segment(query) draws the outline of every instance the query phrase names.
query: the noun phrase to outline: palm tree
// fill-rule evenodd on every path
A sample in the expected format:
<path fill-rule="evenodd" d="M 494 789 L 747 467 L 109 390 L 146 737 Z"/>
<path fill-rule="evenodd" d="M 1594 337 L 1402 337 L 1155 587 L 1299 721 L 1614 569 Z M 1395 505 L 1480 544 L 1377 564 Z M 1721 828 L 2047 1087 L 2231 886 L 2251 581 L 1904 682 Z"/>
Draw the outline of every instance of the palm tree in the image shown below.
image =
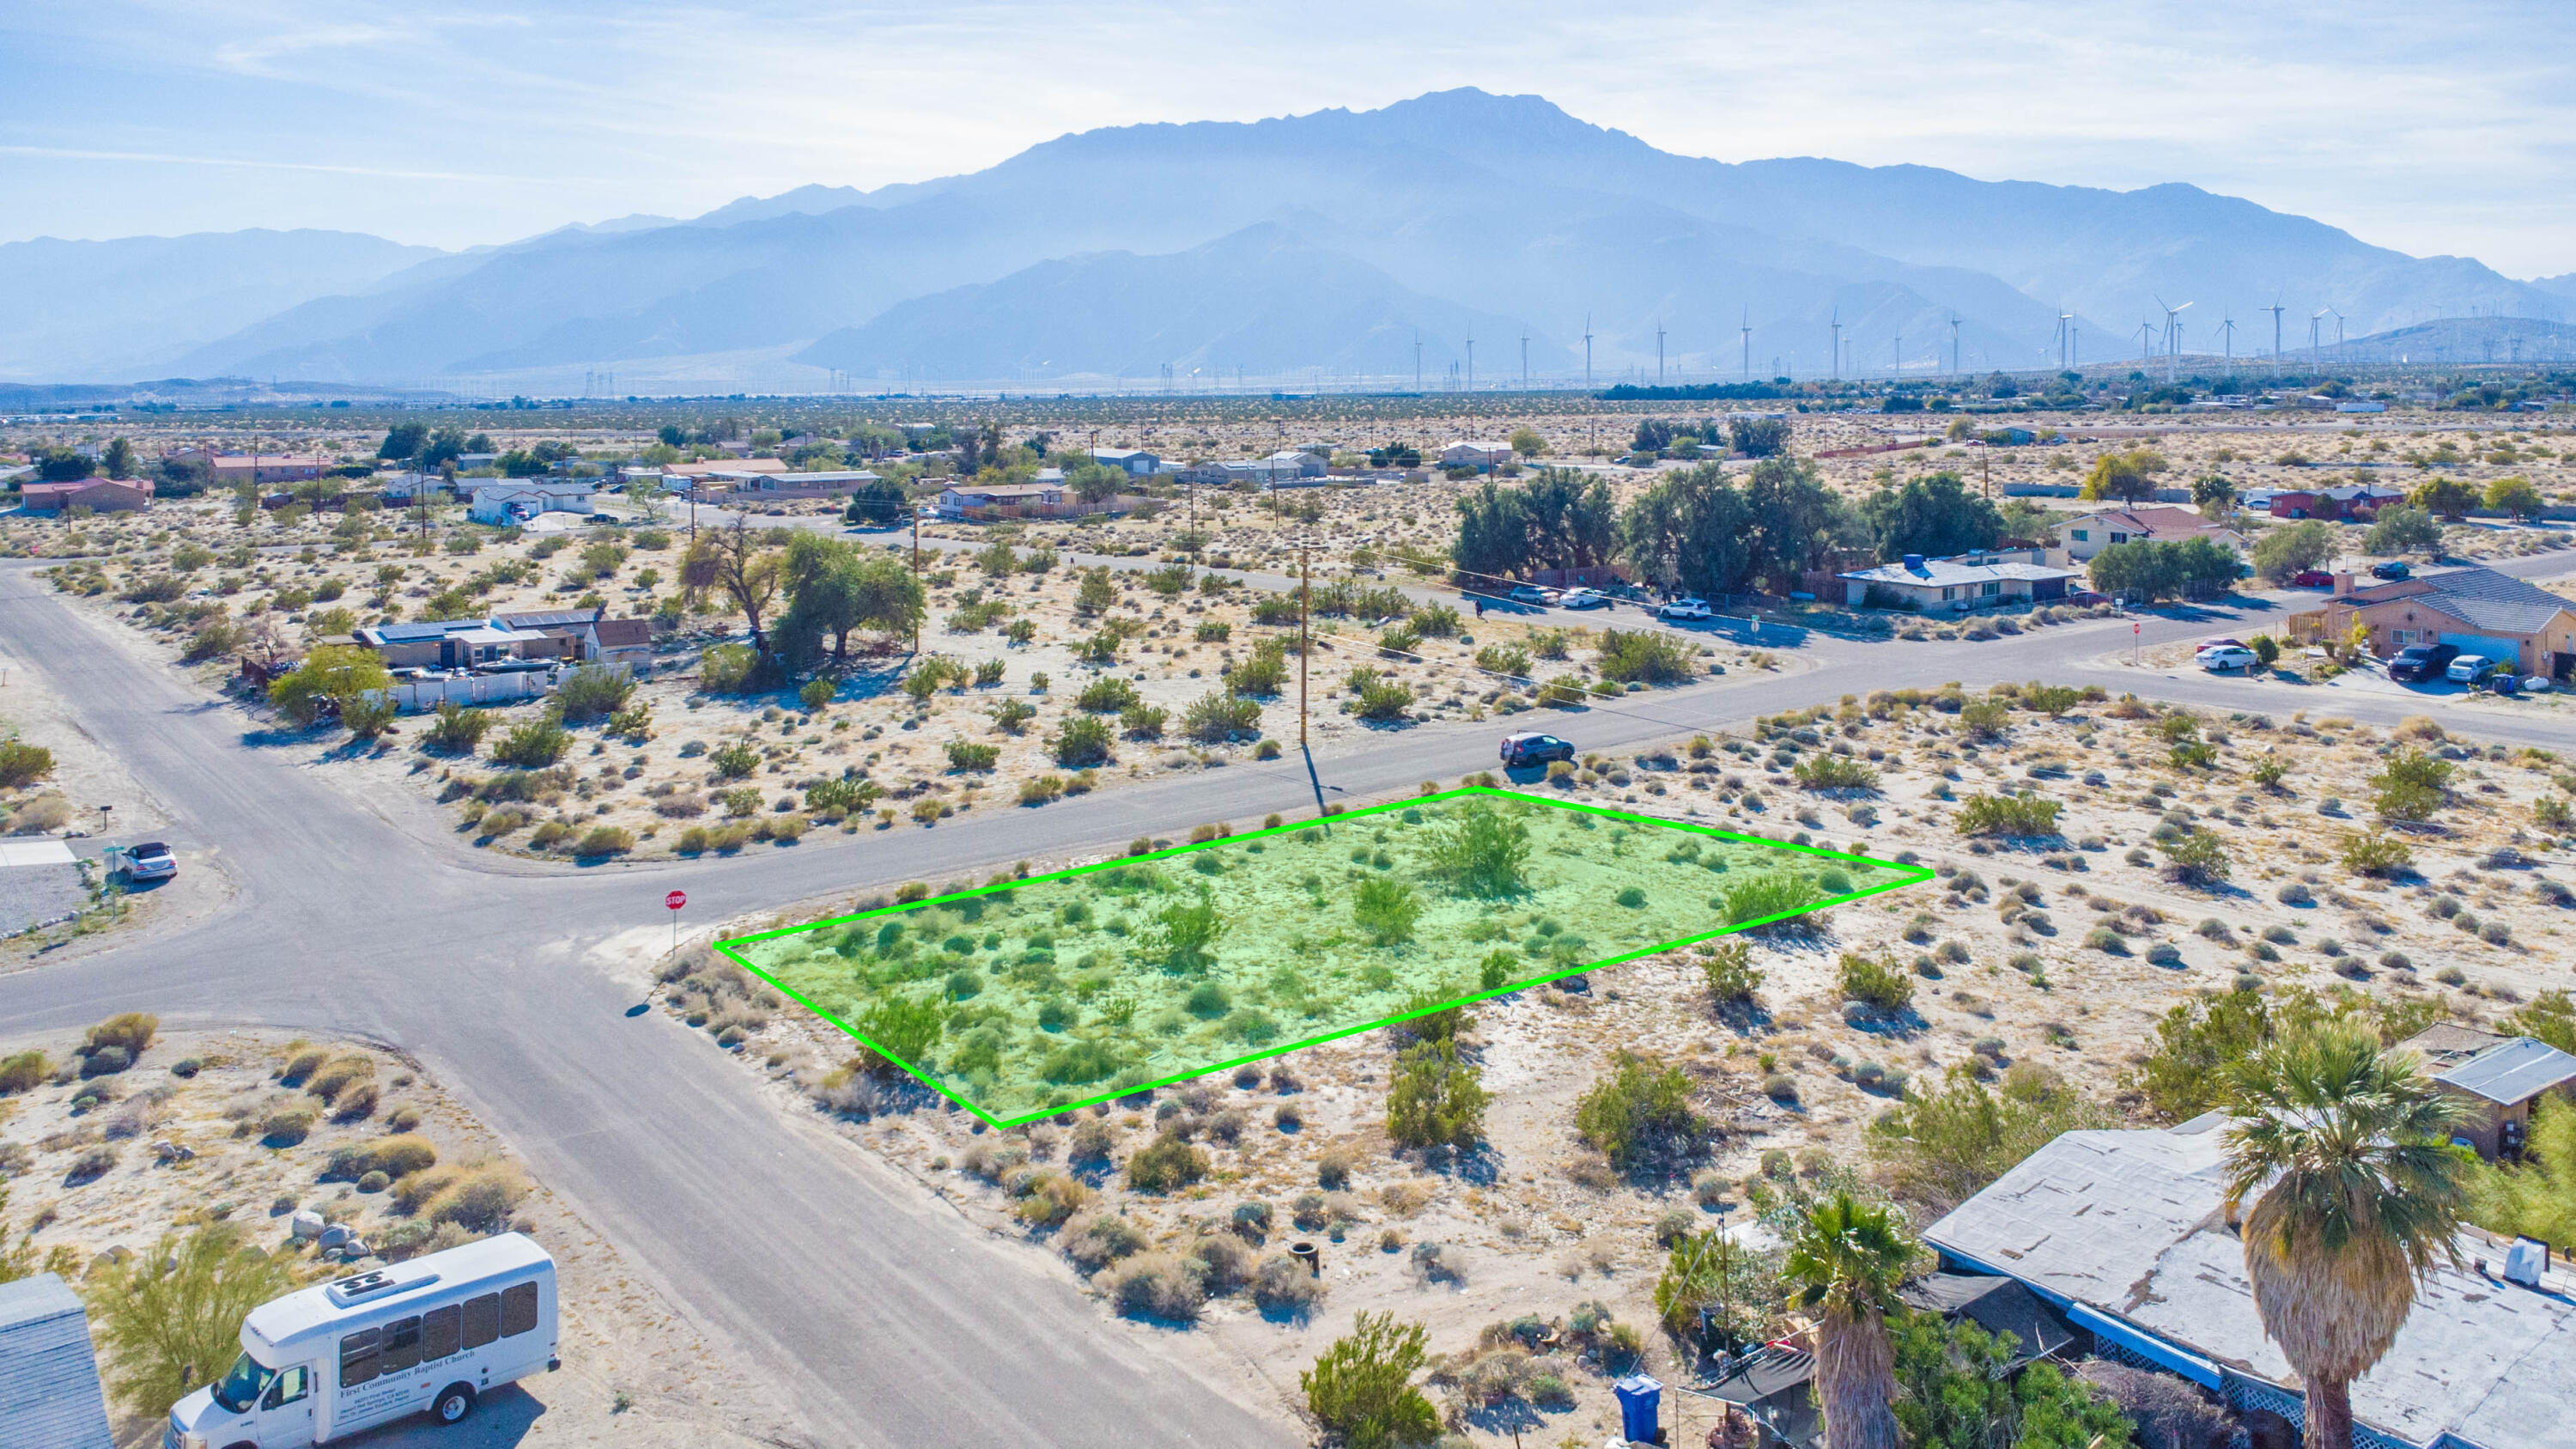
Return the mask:
<path fill-rule="evenodd" d="M 1920 1252 L 1894 1207 L 1860 1203 L 1846 1190 L 1816 1203 L 1798 1225 L 1782 1268 L 1784 1280 L 1795 1286 L 1797 1303 L 1822 1312 L 1815 1370 L 1819 1401 L 1824 1413 L 1828 1449 L 1897 1449 L 1900 1432 L 1890 1404 L 1896 1391 L 1892 1346 L 1885 1324 L 1885 1314 L 1899 1307 L 1896 1290 L 1909 1274 Z"/>
<path fill-rule="evenodd" d="M 2412 1057 L 2389 1057 L 2373 1034 L 2345 1022 L 2279 1036 L 2236 1064 L 2229 1076 L 2231 1124 L 2225 1136 L 2230 1205 L 2261 1192 L 2242 1228 L 2244 1261 L 2263 1328 L 2299 1375 L 2306 1393 L 2306 1443 L 2313 1449 L 2351 1449 L 2350 1385 L 2385 1354 L 2411 1311 L 2418 1282 L 2439 1258 L 2455 1262 L 2465 1163 L 2446 1143 L 2461 1110 L 2434 1090 Z"/>

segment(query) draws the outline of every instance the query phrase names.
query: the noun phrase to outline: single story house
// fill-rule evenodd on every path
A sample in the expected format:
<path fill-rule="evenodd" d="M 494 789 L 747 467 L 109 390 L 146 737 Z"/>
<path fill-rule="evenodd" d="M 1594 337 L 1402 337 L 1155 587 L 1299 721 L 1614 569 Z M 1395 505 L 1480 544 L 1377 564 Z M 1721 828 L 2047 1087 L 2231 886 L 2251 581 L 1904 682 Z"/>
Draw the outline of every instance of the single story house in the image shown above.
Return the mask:
<path fill-rule="evenodd" d="M 2381 509 L 2404 502 L 2405 491 L 2379 484 L 2346 484 L 2320 489 L 2276 489 L 2270 496 L 2268 511 L 2272 517 L 2295 519 L 2310 518 L 2359 522 L 2370 522 Z"/>
<path fill-rule="evenodd" d="M 978 485 L 970 483 L 956 483 L 944 488 L 935 498 L 934 509 L 939 517 L 961 520 L 984 510 L 1028 510 L 1062 508 L 1071 495 L 1059 481 L 1048 483 Z"/>
<path fill-rule="evenodd" d="M 651 628 L 649 619 L 608 619 L 604 608 L 570 609 L 513 613 L 496 616 L 496 622 L 514 632 L 542 634 L 554 643 L 553 654 L 572 661 L 638 664 L 649 663 L 651 656 Z M 549 651 L 537 645 L 526 646 L 520 658 L 546 657 Z"/>
<path fill-rule="evenodd" d="M 2256 1422 L 2255 1443 L 2278 1440 L 2305 1421 L 2303 1388 L 2256 1311 L 2226 1183 L 2224 1115 L 2212 1112 L 2169 1129 L 2075 1131 L 2061 1135 L 1924 1231 L 1948 1271 L 2015 1279 L 2061 1313 L 2097 1354 L 2195 1381 Z M 2464 1232 L 2458 1266 L 2437 1262 L 2420 1285 L 2413 1309 L 2386 1356 L 2350 1386 L 2356 1444 L 2373 1449 L 2569 1449 L 2576 1439 L 2566 1394 L 2576 1375 L 2576 1279 L 2551 1268 L 2538 1243 L 2501 1244 Z"/>
<path fill-rule="evenodd" d="M 1142 449 L 1095 448 L 1089 451 L 1095 462 L 1119 469 L 1134 477 L 1149 477 L 1167 470 L 1161 457 Z"/>
<path fill-rule="evenodd" d="M 1513 459 L 1514 451 L 1507 442 L 1488 440 L 1456 440 L 1444 445 L 1438 458 L 1443 466 L 1472 466 L 1482 468 L 1496 467 Z"/>
<path fill-rule="evenodd" d="M 790 471 L 786 462 L 776 458 L 740 458 L 734 459 L 669 464 L 662 471 L 674 479 L 695 479 L 718 473 L 784 473 Z"/>
<path fill-rule="evenodd" d="M 757 496 L 767 498 L 807 498 L 846 495 L 867 484 L 881 481 L 881 475 L 865 470 L 836 470 L 809 472 L 788 472 L 726 468 L 710 471 L 698 480 L 700 491 L 711 491 L 719 485 L 728 496 Z"/>
<path fill-rule="evenodd" d="M 56 1274 L 42 1272 L 0 1285 L 0 1444 L 47 1449 L 111 1449 L 114 1445 L 83 1300 Z"/>
<path fill-rule="evenodd" d="M 539 630 L 515 628 L 497 618 L 402 622 L 356 628 L 351 637 L 380 655 L 388 667 L 458 669 L 491 664 L 504 660 L 562 657 L 562 649 L 551 636 Z"/>
<path fill-rule="evenodd" d="M 1254 487 L 1292 486 L 1306 478 L 1323 476 L 1322 460 L 1295 451 L 1283 451 L 1262 459 L 1211 461 L 1183 470 L 1179 476 L 1182 481 L 1220 487 L 1241 484 Z"/>
<path fill-rule="evenodd" d="M 1910 553 L 1898 562 L 1838 574 L 1846 606 L 1909 607 L 1926 612 L 1958 612 L 2008 603 L 2026 604 L 2064 599 L 2079 571 L 2039 561 L 2045 550 L 1965 554 L 1941 560 Z"/>
<path fill-rule="evenodd" d="M 95 477 L 87 479 L 62 481 L 30 480 L 21 485 L 21 505 L 27 512 L 57 514 L 74 507 L 86 507 L 97 513 L 132 511 L 147 508 L 154 498 L 155 486 L 151 479 L 142 478 L 119 480 Z"/>
<path fill-rule="evenodd" d="M 2532 1110 L 2542 1096 L 2556 1096 L 2564 1106 L 2576 1106 L 2576 1057 L 2533 1038 L 2505 1036 L 2443 1023 L 2400 1042 L 2395 1050 L 2413 1050 L 2422 1056 L 2437 1088 L 2467 1109 L 2468 1119 L 2455 1130 L 2452 1140 L 2474 1147 L 2484 1159 L 2519 1158 L 2528 1141 Z"/>
<path fill-rule="evenodd" d="M 1328 456 L 1304 449 L 1287 449 L 1274 452 L 1261 461 L 1272 465 L 1275 480 L 1282 475 L 1303 479 L 1321 478 L 1327 474 Z"/>
<path fill-rule="evenodd" d="M 221 454 L 202 447 L 188 447 L 166 451 L 164 457 L 169 462 L 207 467 L 212 485 L 221 490 L 246 482 L 261 483 L 310 481 L 336 465 L 332 459 L 318 454 Z"/>
<path fill-rule="evenodd" d="M 2136 541 L 2177 542 L 2193 538 L 2205 538 L 2241 555 L 2247 549 L 2247 540 L 2241 532 L 2214 522 L 2187 508 L 2159 506 L 2115 509 L 2071 516 L 2055 524 L 2052 530 L 2064 562 L 2085 562 L 2109 546 Z"/>
<path fill-rule="evenodd" d="M 432 474 L 426 475 L 418 471 L 399 471 L 379 476 L 374 480 L 379 486 L 381 499 L 388 504 L 410 505 L 416 495 L 425 492 L 430 499 L 437 499 L 448 487 L 442 476 Z"/>
<path fill-rule="evenodd" d="M 535 479 L 478 480 L 471 485 L 468 515 L 473 522 L 498 525 L 521 523 L 547 512 L 567 512 L 584 515 L 594 513 L 596 484 L 593 480 Z"/>
<path fill-rule="evenodd" d="M 2517 578 L 2475 564 L 2423 572 L 2406 579 L 2361 586 L 2350 574 L 2336 574 L 2334 595 L 2319 608 L 2291 615 L 2286 621 L 2292 639 L 2303 642 L 2348 639 L 2356 618 L 2367 627 L 2370 651 L 2384 657 L 2409 646 L 2443 644 L 2509 664 L 2521 673 L 2564 678 L 2576 673 L 2576 602 Z"/>

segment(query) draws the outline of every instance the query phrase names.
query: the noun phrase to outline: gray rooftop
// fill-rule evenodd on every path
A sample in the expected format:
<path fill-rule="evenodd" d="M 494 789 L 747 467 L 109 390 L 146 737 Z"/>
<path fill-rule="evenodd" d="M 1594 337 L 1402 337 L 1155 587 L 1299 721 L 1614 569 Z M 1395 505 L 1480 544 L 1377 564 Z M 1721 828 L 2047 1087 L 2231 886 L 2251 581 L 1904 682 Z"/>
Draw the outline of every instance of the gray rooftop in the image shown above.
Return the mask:
<path fill-rule="evenodd" d="M 1926 1239 L 1952 1259 L 2019 1279 L 2053 1302 L 2085 1305 L 2187 1352 L 2250 1377 L 2295 1390 L 2297 1378 L 2262 1328 L 2244 1272 L 2241 1241 L 2225 1221 L 2223 1118 L 2211 1113 L 2169 1130 L 2081 1131 L 2062 1135 L 1926 1231 Z M 2437 1267 L 2419 1291 L 2416 1308 L 2385 1358 L 2351 1387 L 2356 1417 L 2411 1444 L 2429 1445 L 2445 1433 L 2482 1449 L 2576 1449 L 2576 1299 L 2512 1285 L 2465 1268 Z M 2463 1242 L 2464 1257 L 2495 1252 Z"/>
<path fill-rule="evenodd" d="M 2534 1038 L 2519 1037 L 2490 1048 L 2434 1077 L 2439 1082 L 2499 1104 L 2516 1104 L 2576 1078 L 2576 1058 Z"/>
<path fill-rule="evenodd" d="M 2044 580 L 2075 578 L 2079 570 L 2018 561 L 1981 564 L 1964 563 L 1946 559 L 1930 559 L 1912 567 L 1900 562 L 1839 574 L 1840 579 L 1905 584 L 1920 586 L 1956 586 L 2011 579 Z"/>
<path fill-rule="evenodd" d="M 2468 566 L 2418 574 L 2411 580 L 2356 591 L 2352 598 L 2365 603 L 2409 602 L 2424 605 L 2477 628 L 2512 633 L 2531 633 L 2544 627 L 2558 612 L 2576 608 L 2569 600 L 2529 582 L 2482 567 Z"/>
<path fill-rule="evenodd" d="M 76 1294 L 55 1274 L 40 1274 L 0 1285 L 0 1444 L 48 1449 L 109 1449 L 113 1446 L 83 1304 Z"/>

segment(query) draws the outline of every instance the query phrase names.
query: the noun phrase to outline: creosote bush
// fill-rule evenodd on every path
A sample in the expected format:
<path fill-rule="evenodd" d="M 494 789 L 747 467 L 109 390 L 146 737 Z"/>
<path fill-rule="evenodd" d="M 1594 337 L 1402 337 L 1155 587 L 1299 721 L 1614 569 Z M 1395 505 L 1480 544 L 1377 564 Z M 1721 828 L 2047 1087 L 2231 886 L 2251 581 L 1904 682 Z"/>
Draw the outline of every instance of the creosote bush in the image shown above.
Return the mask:
<path fill-rule="evenodd" d="M 1619 1052 L 1612 1074 L 1598 1082 L 1578 1103 L 1575 1122 L 1578 1135 L 1624 1172 L 1654 1159 L 1688 1153 L 1706 1124 L 1689 1106 L 1694 1087 L 1687 1073 L 1654 1057 Z"/>

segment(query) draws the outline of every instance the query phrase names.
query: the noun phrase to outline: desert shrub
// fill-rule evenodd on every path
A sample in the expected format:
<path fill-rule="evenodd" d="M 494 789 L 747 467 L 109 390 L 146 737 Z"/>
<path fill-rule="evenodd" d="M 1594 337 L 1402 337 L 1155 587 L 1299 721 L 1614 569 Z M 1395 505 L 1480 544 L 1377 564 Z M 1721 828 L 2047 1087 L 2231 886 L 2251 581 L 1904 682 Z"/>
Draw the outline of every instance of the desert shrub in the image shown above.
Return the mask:
<path fill-rule="evenodd" d="M 126 1012 L 111 1017 L 89 1029 L 84 1038 L 83 1054 L 90 1054 L 107 1047 L 122 1048 L 129 1063 L 140 1056 L 156 1038 L 158 1022 L 156 1016 L 139 1012 Z"/>
<path fill-rule="evenodd" d="M 1139 697 L 1130 682 L 1119 676 L 1105 675 L 1096 679 L 1078 694 L 1075 701 L 1077 708 L 1097 713 L 1117 713 L 1139 702 Z"/>
<path fill-rule="evenodd" d="M 1206 1298 L 1193 1265 L 1176 1256 L 1162 1252 L 1150 1252 L 1131 1257 L 1103 1276 L 1100 1281 L 1111 1302 L 1122 1315 L 1149 1317 L 1170 1322 L 1195 1322 Z"/>
<path fill-rule="evenodd" d="M 1786 872 L 1767 872 L 1730 883 L 1721 893 L 1720 904 L 1729 925 L 1742 925 L 1781 916 L 1812 905 L 1822 898 L 1814 882 L 1804 876 Z"/>
<path fill-rule="evenodd" d="M 1622 1170 L 1630 1170 L 1652 1159 L 1675 1155 L 1691 1148 L 1706 1124 L 1689 1106 L 1693 1088 L 1687 1072 L 1659 1060 L 1621 1051 L 1612 1074 L 1598 1082 L 1578 1103 L 1575 1120 L 1578 1135 Z"/>
<path fill-rule="evenodd" d="M 1762 972 L 1752 966 L 1750 948 L 1741 942 L 1729 942 L 1716 947 L 1700 961 L 1713 1002 L 1722 1007 L 1737 1006 L 1751 1002 L 1764 977 Z"/>
<path fill-rule="evenodd" d="M 717 748 L 707 756 L 710 765 L 721 779 L 745 779 L 756 770 L 761 761 L 760 752 L 744 740 L 735 740 Z"/>
<path fill-rule="evenodd" d="M 1195 1266 L 1204 1289 L 1212 1296 L 1222 1296 L 1238 1290 L 1251 1278 L 1254 1268 L 1254 1254 L 1241 1238 L 1228 1233 L 1209 1232 L 1191 1244 L 1186 1255 Z"/>
<path fill-rule="evenodd" d="M 1962 802 L 1953 819 L 1957 833 L 1968 836 L 2043 837 L 2056 834 L 2060 804 L 2034 795 L 2010 796 L 1972 795 Z"/>
<path fill-rule="evenodd" d="M 315 1112 L 301 1107 L 278 1110 L 265 1115 L 258 1125 L 262 1143 L 272 1147 L 284 1147 L 299 1144 L 308 1136 L 315 1120 Z"/>
<path fill-rule="evenodd" d="M 1889 1185 L 1899 1196 L 1937 1216 L 1974 1195 L 2063 1131 L 2111 1125 L 2113 1114 L 2090 1103 L 2051 1071 L 2025 1063 L 2011 1068 L 1997 1091 L 1980 1082 L 1972 1065 L 1953 1066 L 1942 1085 L 1926 1091 L 1909 1091 L 1902 1102 L 1880 1115 L 1869 1128 L 1868 1148 L 1889 1175 Z"/>
<path fill-rule="evenodd" d="M 1077 714 L 1065 719 L 1056 734 L 1047 742 L 1051 756 L 1060 767 L 1080 769 L 1108 763 L 1111 759 L 1111 729 L 1105 722 L 1093 715 Z"/>
<path fill-rule="evenodd" d="M 2339 847 L 2339 855 L 2344 868 L 2357 875 L 2383 877 L 2402 872 L 2412 863 L 2411 849 L 2404 840 L 2392 836 L 2383 831 L 2374 830 L 2366 833 L 2351 832 L 2344 835 Z"/>
<path fill-rule="evenodd" d="M 552 719 L 540 717 L 524 721 L 513 728 L 493 747 L 492 758 L 498 763 L 525 769 L 540 769 L 554 765 L 568 749 L 572 739 L 569 732 Z"/>
<path fill-rule="evenodd" d="M 998 747 L 961 740 L 950 740 L 944 749 L 951 769 L 966 772 L 980 772 L 993 770 L 998 760 Z"/>
<path fill-rule="evenodd" d="M 1353 920 L 1380 947 L 1392 946 L 1410 940 L 1424 907 L 1417 893 L 1410 884 L 1387 877 L 1376 877 L 1359 882 L 1353 894 Z"/>
<path fill-rule="evenodd" d="M 1262 1313 L 1278 1318 L 1302 1318 L 1308 1315 L 1324 1295 L 1324 1287 L 1309 1270 L 1290 1257 L 1272 1256 L 1262 1261 L 1254 1272 L 1251 1283 L 1251 1295 L 1256 1306 Z"/>
<path fill-rule="evenodd" d="M 2386 758 L 2380 771 L 2369 778 L 2375 809 L 2385 819 L 2408 822 L 2425 820 L 2445 802 L 2454 768 L 2451 762 L 2414 748 L 2403 748 Z"/>
<path fill-rule="evenodd" d="M 504 1164 L 490 1164 L 465 1170 L 428 1198 L 417 1211 L 432 1223 L 452 1223 L 467 1231 L 484 1235 L 506 1230 L 510 1215 L 529 1190 L 530 1184 L 517 1168 Z"/>
<path fill-rule="evenodd" d="M 1430 873 L 1446 879 L 1462 894 L 1487 899 L 1516 894 L 1524 888 L 1523 875 L 1531 849 L 1527 825 L 1480 801 L 1457 811 L 1443 827 L 1429 833 L 1427 865 Z"/>
<path fill-rule="evenodd" d="M 46 1081 L 53 1074 L 53 1064 L 42 1050 L 26 1050 L 0 1060 L 0 1096 L 12 1095 L 30 1090 Z"/>
<path fill-rule="evenodd" d="M 1036 1172 L 1020 1186 L 1016 1215 L 1032 1227 L 1053 1228 L 1063 1225 L 1077 1212 L 1090 1205 L 1096 1195 L 1087 1185 L 1061 1172 Z"/>
<path fill-rule="evenodd" d="M 2195 830 L 2161 842 L 2157 846 L 2167 857 L 2166 876 L 2175 882 L 2202 888 L 2214 887 L 2228 878 L 2232 868 L 2231 858 L 2219 838 L 2206 831 Z"/>
<path fill-rule="evenodd" d="M 1865 762 L 1853 757 L 1829 754 L 1817 754 L 1800 761 L 1791 772 L 1802 787 L 1812 790 L 1874 790 L 1879 784 L 1879 772 Z"/>
<path fill-rule="evenodd" d="M 327 1103 L 332 1102 L 345 1090 L 356 1083 L 372 1079 L 375 1072 L 375 1064 L 371 1058 L 355 1053 L 333 1058 L 311 1074 L 305 1084 L 305 1091 Z"/>
<path fill-rule="evenodd" d="M 1859 1002 L 1879 1011 L 1890 1013 L 1902 1012 L 1912 1007 L 1913 979 L 1910 973 L 1892 961 L 1846 951 L 1841 957 L 1837 975 L 1838 986 L 1844 1001 Z"/>
<path fill-rule="evenodd" d="M 1641 682 L 1651 684 L 1681 683 L 1694 675 L 1694 660 L 1690 646 L 1676 636 L 1654 631 L 1627 632 L 1609 628 L 1603 632 L 1596 655 L 1596 668 L 1601 677 L 1618 683 Z"/>
<path fill-rule="evenodd" d="M 636 843 L 634 835 L 622 827 L 599 825 L 582 834 L 572 847 L 573 853 L 581 858 L 602 858 L 631 851 Z M 783 819 L 778 825 L 787 823 Z"/>
<path fill-rule="evenodd" d="M 1459 1060 L 1452 1040 L 1422 1040 L 1401 1051 L 1390 1078 L 1387 1100 L 1387 1128 L 1390 1138 L 1401 1145 L 1422 1148 L 1445 1146 L 1466 1150 L 1479 1141 L 1490 1096 L 1481 1086 L 1481 1070 Z"/>
<path fill-rule="evenodd" d="M 607 717 L 626 705 L 636 686 L 630 671 L 604 663 L 588 663 L 575 668 L 565 674 L 555 690 L 554 700 L 563 718 L 570 721 L 581 722 Z"/>
<path fill-rule="evenodd" d="M 2139 1443 L 2150 1449 L 2221 1449 L 2235 1440 L 2238 1431 L 2234 1417 L 2205 1391 L 2189 1381 L 2167 1374 L 2143 1370 L 2106 1358 L 2088 1358 L 2075 1366 L 2074 1379 L 2101 1392 L 2131 1421 Z"/>
<path fill-rule="evenodd" d="M 17 789 L 31 785 L 49 777 L 55 768 L 51 752 L 44 748 L 13 740 L 0 744 L 0 788 Z"/>
<path fill-rule="evenodd" d="M 1175 1134 L 1167 1132 L 1131 1156 L 1125 1168 L 1126 1181 L 1133 1190 L 1148 1192 L 1167 1192 L 1196 1183 L 1208 1173 L 1210 1163 L 1203 1152 Z"/>
<path fill-rule="evenodd" d="M 1351 670 L 1345 681 L 1354 696 L 1350 711 L 1358 717 L 1375 722 L 1385 723 L 1403 720 L 1416 697 L 1409 688 L 1369 667 Z"/>
<path fill-rule="evenodd" d="M 470 754 L 477 749 L 494 720 L 491 712 L 459 705 L 454 700 L 441 703 L 427 726 L 423 742 L 428 749 L 455 754 Z"/>
<path fill-rule="evenodd" d="M 1258 735 L 1260 726 L 1260 706 L 1256 701 L 1240 694 L 1219 691 L 1210 693 L 1191 703 L 1183 713 L 1183 731 L 1189 738 L 1205 743 L 1218 743 Z"/>
<path fill-rule="evenodd" d="M 1439 1417 L 1428 1399 L 1411 1385 L 1411 1377 L 1425 1363 L 1424 1330 L 1417 1324 L 1398 1325 L 1390 1313 L 1361 1313 L 1351 1333 L 1333 1343 L 1299 1379 L 1310 1413 L 1320 1427 L 1350 1449 L 1392 1449 L 1396 1446 L 1429 1443 L 1439 1432 Z"/>
<path fill-rule="evenodd" d="M 699 686 L 706 693 L 723 695 L 751 693 L 763 687 L 774 669 L 746 644 L 728 643 L 707 648 L 700 653 Z"/>
<path fill-rule="evenodd" d="M 1139 702 L 1126 707 L 1120 714 L 1120 732 L 1129 738 L 1140 739 L 1158 739 L 1162 737 L 1169 715 L 1167 710 Z"/>
<path fill-rule="evenodd" d="M 873 1050 L 867 1053 L 870 1068 L 884 1074 L 901 1070 L 887 1056 L 919 1065 L 941 1038 L 944 1028 L 944 1013 L 936 1003 L 889 996 L 874 1003 L 851 1024 L 865 1040 L 882 1049 L 884 1056 Z"/>

